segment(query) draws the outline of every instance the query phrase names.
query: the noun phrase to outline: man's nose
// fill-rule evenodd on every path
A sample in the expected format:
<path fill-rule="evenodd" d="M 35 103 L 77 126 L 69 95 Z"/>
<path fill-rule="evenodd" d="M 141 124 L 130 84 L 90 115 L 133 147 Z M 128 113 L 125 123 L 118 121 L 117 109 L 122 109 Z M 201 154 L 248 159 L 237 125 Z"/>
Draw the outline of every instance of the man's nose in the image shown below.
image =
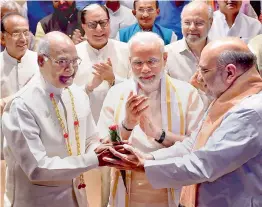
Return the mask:
<path fill-rule="evenodd" d="M 151 71 L 150 66 L 149 68 L 146 62 L 144 62 L 142 68 L 141 72 L 143 73 L 147 73 Z"/>
<path fill-rule="evenodd" d="M 148 14 L 147 10 L 145 10 L 142 15 L 143 18 L 144 16 L 144 18 L 149 16 L 149 12 Z"/>
<path fill-rule="evenodd" d="M 61 5 L 65 3 L 66 1 L 64 0 L 60 0 L 59 3 Z"/>

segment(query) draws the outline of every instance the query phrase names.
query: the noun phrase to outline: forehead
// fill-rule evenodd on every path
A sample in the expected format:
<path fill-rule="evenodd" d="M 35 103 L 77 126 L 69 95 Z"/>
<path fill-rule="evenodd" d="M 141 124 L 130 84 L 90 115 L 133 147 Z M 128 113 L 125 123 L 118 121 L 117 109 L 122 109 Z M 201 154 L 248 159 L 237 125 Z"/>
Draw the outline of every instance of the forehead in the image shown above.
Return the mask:
<path fill-rule="evenodd" d="M 62 44 L 58 42 L 58 43 L 55 42 L 50 45 L 50 56 L 52 56 L 54 58 L 58 59 L 63 57 L 68 58 L 72 58 L 77 57 L 77 52 L 75 46 L 71 43 L 67 43 Z"/>
<path fill-rule="evenodd" d="M 216 51 L 213 53 L 211 49 L 212 48 L 205 48 L 207 49 L 203 48 L 206 49 L 202 51 L 199 62 L 199 66 L 202 68 L 207 69 L 215 68 L 217 59 Z"/>
<path fill-rule="evenodd" d="M 86 13 L 85 17 L 87 21 L 97 21 L 103 19 L 108 19 L 106 11 L 105 12 L 102 8 L 98 7 L 98 8 L 86 11 Z"/>
<path fill-rule="evenodd" d="M 144 58 L 153 57 L 157 57 L 161 56 L 160 45 L 156 43 L 134 43 L 131 48 L 130 53 L 132 58 L 134 57 L 143 59 Z"/>
<path fill-rule="evenodd" d="M 27 20 L 25 18 L 18 16 L 9 16 L 11 17 L 6 17 L 8 18 L 4 20 L 4 25 L 5 29 L 10 30 L 8 31 L 13 31 L 21 29 L 29 29 L 29 25 Z"/>
<path fill-rule="evenodd" d="M 156 1 L 142 0 L 140 0 L 136 2 L 136 8 L 146 8 L 151 7 L 156 8 Z"/>
<path fill-rule="evenodd" d="M 209 19 L 208 14 L 208 9 L 206 8 L 200 7 L 202 8 L 197 8 L 193 9 L 191 8 L 185 9 L 182 15 L 182 20 L 187 19 L 198 19 L 207 20 Z"/>

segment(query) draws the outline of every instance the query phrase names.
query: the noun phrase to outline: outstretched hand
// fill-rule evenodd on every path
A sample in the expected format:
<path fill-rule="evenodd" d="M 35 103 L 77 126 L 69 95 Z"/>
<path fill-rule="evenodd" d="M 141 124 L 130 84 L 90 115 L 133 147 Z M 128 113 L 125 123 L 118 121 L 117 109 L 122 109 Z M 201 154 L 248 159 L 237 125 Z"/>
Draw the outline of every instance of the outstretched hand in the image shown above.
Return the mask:
<path fill-rule="evenodd" d="M 118 168 L 116 169 L 123 170 L 127 170 L 144 171 L 144 161 L 147 159 L 153 159 L 153 156 L 149 154 L 145 154 L 129 145 L 125 144 L 123 145 L 118 145 L 113 148 L 109 149 L 112 154 L 115 157 L 105 157 L 102 159 L 106 162 L 111 163 L 107 166 Z"/>

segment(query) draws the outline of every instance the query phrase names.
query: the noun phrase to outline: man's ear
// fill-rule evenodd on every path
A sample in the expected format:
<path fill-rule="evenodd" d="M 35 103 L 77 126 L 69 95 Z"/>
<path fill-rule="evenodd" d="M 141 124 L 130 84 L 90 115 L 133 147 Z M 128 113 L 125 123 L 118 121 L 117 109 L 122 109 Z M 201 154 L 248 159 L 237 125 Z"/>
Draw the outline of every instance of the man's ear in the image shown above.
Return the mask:
<path fill-rule="evenodd" d="M 209 18 L 209 29 L 208 27 L 209 31 L 212 26 L 213 20 L 213 18 Z"/>
<path fill-rule="evenodd" d="M 37 61 L 39 66 L 42 67 L 43 67 L 46 60 L 45 61 L 45 56 L 43 55 L 38 55 Z"/>
<path fill-rule="evenodd" d="M 159 7 L 157 10 L 156 8 L 156 12 L 158 16 L 160 12 L 160 11 Z"/>
<path fill-rule="evenodd" d="M 165 66 L 167 61 L 168 55 L 168 53 L 166 52 L 163 53 L 164 66 Z"/>
<path fill-rule="evenodd" d="M 135 17 L 136 17 L 136 10 L 133 9 L 132 12 Z"/>
<path fill-rule="evenodd" d="M 5 46 L 6 44 L 5 45 L 4 33 L 2 32 L 0 33 L 1 37 L 1 45 Z"/>
<path fill-rule="evenodd" d="M 235 65 L 233 64 L 229 64 L 225 67 L 224 71 L 225 69 L 226 82 L 231 85 L 235 80 L 236 79 L 238 75 L 237 73 L 237 69 Z"/>

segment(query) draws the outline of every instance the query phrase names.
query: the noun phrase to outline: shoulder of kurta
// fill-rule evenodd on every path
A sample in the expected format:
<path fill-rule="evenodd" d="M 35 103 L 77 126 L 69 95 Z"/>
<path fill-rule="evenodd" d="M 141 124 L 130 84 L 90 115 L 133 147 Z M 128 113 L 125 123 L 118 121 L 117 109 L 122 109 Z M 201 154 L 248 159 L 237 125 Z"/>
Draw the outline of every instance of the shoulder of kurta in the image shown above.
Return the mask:
<path fill-rule="evenodd" d="M 68 88 L 70 88 L 74 96 L 78 102 L 87 102 L 89 105 L 89 98 L 88 96 L 83 89 L 84 88 L 77 86 L 79 85 L 73 84 Z"/>
<path fill-rule="evenodd" d="M 109 42 L 110 40 L 111 44 L 115 45 L 113 46 L 120 49 L 124 49 L 127 50 L 128 48 L 128 44 L 127 43 L 118 41 L 119 40 L 110 39 Z"/>
<path fill-rule="evenodd" d="M 176 88 L 177 90 L 178 88 L 178 92 L 184 95 L 194 92 L 197 92 L 197 89 L 192 86 L 192 85 L 187 82 L 176 79 L 175 78 L 171 78 L 171 79 L 173 83 Z"/>
<path fill-rule="evenodd" d="M 169 53 L 168 54 L 176 53 L 180 53 L 179 52 L 181 49 L 182 43 L 181 45 L 182 41 L 183 40 L 179 40 L 174 42 L 173 42 L 170 44 L 165 46 L 165 51 Z"/>
<path fill-rule="evenodd" d="M 83 51 L 86 51 L 87 53 L 87 41 L 84 41 L 76 45 L 75 46 L 79 56 L 80 56 Z"/>

